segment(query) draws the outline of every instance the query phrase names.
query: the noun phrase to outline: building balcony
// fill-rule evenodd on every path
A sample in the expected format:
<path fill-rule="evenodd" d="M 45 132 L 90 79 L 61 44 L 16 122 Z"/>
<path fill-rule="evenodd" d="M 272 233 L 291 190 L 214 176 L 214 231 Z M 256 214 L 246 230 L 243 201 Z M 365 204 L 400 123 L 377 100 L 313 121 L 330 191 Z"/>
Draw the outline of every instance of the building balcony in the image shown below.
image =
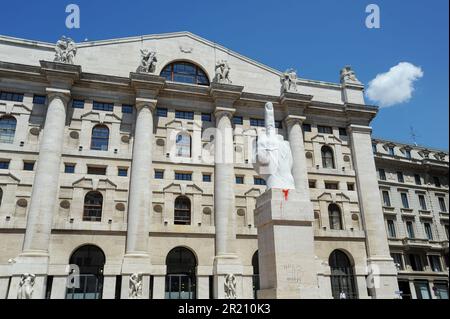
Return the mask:
<path fill-rule="evenodd" d="M 409 208 L 402 208 L 401 211 L 402 216 L 407 217 L 415 217 L 414 210 Z"/>
<path fill-rule="evenodd" d="M 394 216 L 396 215 L 395 208 L 396 207 L 384 206 L 383 207 L 383 212 L 385 215 L 389 215 Z"/>
<path fill-rule="evenodd" d="M 422 249 L 428 249 L 432 248 L 432 245 L 428 239 L 412 238 L 403 238 L 402 241 L 402 243 L 406 250 L 407 249 L 417 249 L 415 248 Z"/>
<path fill-rule="evenodd" d="M 429 210 L 419 210 L 419 216 L 422 218 L 427 218 L 432 219 L 433 217 L 432 212 Z"/>
<path fill-rule="evenodd" d="M 440 219 L 445 221 L 449 221 L 449 213 L 447 212 L 440 212 L 439 215 Z"/>

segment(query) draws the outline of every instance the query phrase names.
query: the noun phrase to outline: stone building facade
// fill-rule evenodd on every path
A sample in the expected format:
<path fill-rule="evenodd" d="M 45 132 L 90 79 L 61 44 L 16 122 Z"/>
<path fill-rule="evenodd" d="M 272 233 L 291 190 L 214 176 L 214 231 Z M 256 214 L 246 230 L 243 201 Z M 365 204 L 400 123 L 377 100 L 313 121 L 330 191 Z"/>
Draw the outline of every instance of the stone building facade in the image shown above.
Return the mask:
<path fill-rule="evenodd" d="M 264 103 L 273 102 L 278 132 L 290 143 L 295 163 L 293 176 L 307 176 L 301 191 L 309 196 L 314 210 L 314 238 L 309 238 L 314 244 L 317 285 L 321 298 L 396 298 L 400 286 L 411 288 L 411 295 L 417 298 L 425 279 L 432 298 L 445 295 L 443 286 L 448 284 L 448 215 L 443 205 L 448 208 L 448 153 L 395 144 L 395 155 L 388 155 L 392 142 L 375 140 L 377 150 L 374 158 L 370 124 L 379 109 L 364 102 L 364 88 L 349 67 L 342 70 L 340 83 L 329 83 L 298 78 L 292 70 L 282 73 L 192 34 L 183 32 L 76 44 L 76 52 L 58 47 L 56 60 L 54 44 L 4 37 L 0 40 L 0 298 L 145 298 L 196 298 L 201 299 L 230 297 L 230 289 L 237 298 L 255 298 L 259 289 L 258 244 L 254 213 L 256 199 L 265 192 L 264 181 L 254 171 L 253 145 L 258 134 L 264 127 Z M 405 257 L 417 252 L 424 263 L 434 263 L 437 255 L 441 263 L 440 272 L 424 265 L 424 272 L 412 270 Z M 401 208 L 396 196 L 387 207 L 383 201 L 385 189 L 395 194 L 405 192 L 410 196 L 411 208 Z M 402 222 L 413 219 L 418 238 L 405 239 Z M 426 240 L 422 221 L 430 220 L 434 238 Z M 417 209 L 415 195 L 426 195 L 427 209 Z M 286 271 L 293 280 L 301 279 L 301 273 L 286 264 Z M 404 171 L 405 183 L 391 180 L 391 172 Z M 387 180 L 377 180 L 377 167 L 386 169 Z M 393 219 L 399 236 L 387 236 L 391 223 Z M 414 185 L 411 178 L 417 172 L 424 184 Z M 403 155 L 410 148 L 413 157 L 405 159 Z M 230 272 L 235 281 L 231 289 L 229 283 Z M 404 264 L 398 267 L 399 253 Z M 436 188 L 435 177 L 439 177 L 440 185 Z"/>

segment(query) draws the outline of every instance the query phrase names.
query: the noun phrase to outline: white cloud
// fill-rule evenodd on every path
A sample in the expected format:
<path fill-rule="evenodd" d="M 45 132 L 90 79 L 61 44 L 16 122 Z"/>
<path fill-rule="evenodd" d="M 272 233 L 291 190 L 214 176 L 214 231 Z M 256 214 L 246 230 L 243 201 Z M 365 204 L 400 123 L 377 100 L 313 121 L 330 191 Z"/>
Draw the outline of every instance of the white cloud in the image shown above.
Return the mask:
<path fill-rule="evenodd" d="M 379 74 L 370 82 L 366 94 L 369 99 L 378 103 L 382 107 L 388 107 L 402 103 L 407 102 L 411 99 L 414 88 L 414 82 L 423 77 L 424 74 L 421 68 L 407 62 L 402 62 L 391 68 L 388 72 Z"/>

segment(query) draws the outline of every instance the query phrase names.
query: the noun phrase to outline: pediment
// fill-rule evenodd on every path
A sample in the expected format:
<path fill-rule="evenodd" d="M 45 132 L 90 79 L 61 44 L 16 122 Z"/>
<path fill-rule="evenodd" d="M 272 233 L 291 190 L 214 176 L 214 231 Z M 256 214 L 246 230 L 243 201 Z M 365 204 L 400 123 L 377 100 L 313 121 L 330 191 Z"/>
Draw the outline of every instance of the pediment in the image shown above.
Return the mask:
<path fill-rule="evenodd" d="M 311 141 L 316 142 L 318 142 L 324 144 L 331 144 L 329 145 L 336 144 L 342 144 L 342 140 L 333 135 L 329 135 L 317 134 L 311 138 Z"/>
<path fill-rule="evenodd" d="M 318 196 L 318 200 L 319 200 L 336 203 L 337 202 L 350 202 L 350 198 L 345 194 L 341 192 L 339 193 L 325 192 Z"/>
<path fill-rule="evenodd" d="M 3 113 L 7 115 L 31 114 L 32 110 L 29 107 L 22 103 L 6 101 L 2 101 L 1 103 L 0 101 L 0 113 Z"/>
<path fill-rule="evenodd" d="M 168 128 L 180 130 L 185 131 L 196 130 L 200 130 L 203 128 L 198 123 L 193 120 L 189 120 L 185 121 L 178 119 L 175 119 L 168 121 L 165 126 Z"/>
<path fill-rule="evenodd" d="M 106 123 L 121 123 L 121 118 L 115 114 L 113 113 L 108 113 L 93 111 L 89 111 L 81 116 L 82 119 L 84 119 L 88 120 L 92 122 L 97 122 L 101 124 Z"/>
<path fill-rule="evenodd" d="M 253 188 L 249 189 L 247 192 L 243 193 L 247 196 L 253 197 L 257 197 L 261 195 L 262 193 L 263 192 L 259 189 L 255 188 Z"/>
<path fill-rule="evenodd" d="M 0 184 L 18 184 L 20 183 L 20 179 L 13 175 L 14 174 L 8 173 L 0 173 Z"/>
<path fill-rule="evenodd" d="M 98 178 L 84 177 L 74 182 L 72 185 L 75 188 L 80 188 L 98 190 L 98 189 L 102 190 L 111 189 L 117 189 L 117 185 L 112 182 L 107 178 Z"/>
<path fill-rule="evenodd" d="M 198 186 L 196 184 L 176 183 L 172 183 L 163 188 L 163 192 L 179 194 L 185 195 L 187 194 L 191 195 L 198 194 L 203 194 L 203 190 Z"/>

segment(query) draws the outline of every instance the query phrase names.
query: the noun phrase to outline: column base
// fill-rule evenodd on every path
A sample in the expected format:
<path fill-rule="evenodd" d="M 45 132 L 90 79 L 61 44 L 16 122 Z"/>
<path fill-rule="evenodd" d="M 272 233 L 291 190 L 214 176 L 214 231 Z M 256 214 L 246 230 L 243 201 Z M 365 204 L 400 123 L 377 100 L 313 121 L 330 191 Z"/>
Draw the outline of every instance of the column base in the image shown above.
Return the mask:
<path fill-rule="evenodd" d="M 372 298 L 377 299 L 398 299 L 398 295 L 395 293 L 399 290 L 397 276 L 398 273 L 394 263 L 391 257 L 382 257 L 378 258 L 372 258 L 368 259 L 368 264 L 369 273 L 367 281 L 368 288 L 370 292 Z"/>
<path fill-rule="evenodd" d="M 152 269 L 152 267 L 149 255 L 144 253 L 131 253 L 125 255 L 123 259 L 122 268 L 122 272 L 121 299 L 130 299 L 130 276 L 133 274 L 142 274 L 142 295 L 137 298 L 142 299 L 149 299 L 150 295 L 150 276 Z"/>
<path fill-rule="evenodd" d="M 243 296 L 242 277 L 243 271 L 243 267 L 237 255 L 230 254 L 228 255 L 220 255 L 215 257 L 214 262 L 213 270 L 214 280 L 214 299 L 229 299 L 226 293 L 225 289 L 226 277 L 231 274 L 235 276 L 236 280 L 236 299 L 241 299 Z"/>
<path fill-rule="evenodd" d="M 12 267 L 12 275 L 10 287 L 8 295 L 8 299 L 18 299 L 19 284 L 21 280 L 21 276 L 26 273 L 36 275 L 33 287 L 33 292 L 30 299 L 45 299 L 45 295 L 49 262 L 49 256 L 47 252 L 43 251 L 29 251 L 21 254 L 16 258 Z"/>

